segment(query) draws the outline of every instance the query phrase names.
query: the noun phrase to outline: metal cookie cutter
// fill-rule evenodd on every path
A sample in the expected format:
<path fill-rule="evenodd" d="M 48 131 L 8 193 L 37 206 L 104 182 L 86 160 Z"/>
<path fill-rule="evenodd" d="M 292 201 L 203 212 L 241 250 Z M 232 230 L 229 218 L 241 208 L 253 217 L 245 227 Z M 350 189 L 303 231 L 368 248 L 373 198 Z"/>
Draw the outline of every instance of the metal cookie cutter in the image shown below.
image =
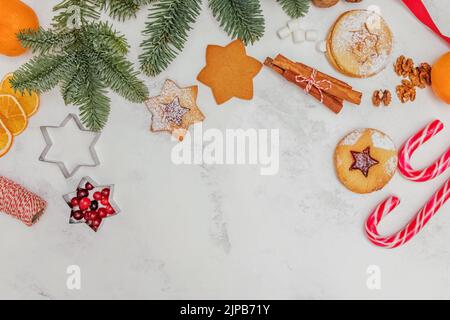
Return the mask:
<path fill-rule="evenodd" d="M 97 232 L 103 224 L 105 219 L 115 216 L 121 212 L 121 211 L 114 199 L 114 192 L 115 186 L 114 184 L 100 185 L 91 178 L 89 177 L 84 177 L 78 185 L 76 191 L 63 195 L 64 200 L 70 208 L 71 212 L 69 222 L 71 224 L 79 224 L 84 223 L 88 225 L 93 231 Z M 95 200 L 94 193 L 101 193 L 105 188 L 109 190 L 109 194 L 106 198 L 108 203 L 103 203 L 102 200 L 97 200 L 97 209 L 91 208 L 82 211 L 79 203 L 75 205 L 71 203 L 74 198 L 81 202 L 79 191 L 84 192 L 81 196 L 84 196 L 92 200 Z M 99 213 L 100 210 L 106 210 L 106 214 L 103 218 Z M 95 217 L 96 218 L 92 219 L 92 214 L 94 213 Z"/>
<path fill-rule="evenodd" d="M 46 144 L 45 148 L 39 157 L 39 161 L 55 164 L 59 167 L 62 173 L 66 179 L 71 177 L 82 167 L 95 167 L 101 164 L 97 154 L 95 150 L 95 146 L 101 134 L 97 132 L 95 132 L 85 129 L 78 117 L 74 114 L 69 114 L 62 122 L 59 126 L 41 126 L 40 128 Z M 49 133 L 47 129 L 57 129 L 65 127 L 71 120 L 75 122 L 80 131 L 89 132 L 95 136 L 89 146 L 89 150 L 93 163 L 89 164 L 82 163 L 75 166 L 75 168 L 71 171 L 68 170 L 66 165 L 63 161 L 51 160 L 46 158 L 50 150 L 53 145 L 53 142 Z"/>

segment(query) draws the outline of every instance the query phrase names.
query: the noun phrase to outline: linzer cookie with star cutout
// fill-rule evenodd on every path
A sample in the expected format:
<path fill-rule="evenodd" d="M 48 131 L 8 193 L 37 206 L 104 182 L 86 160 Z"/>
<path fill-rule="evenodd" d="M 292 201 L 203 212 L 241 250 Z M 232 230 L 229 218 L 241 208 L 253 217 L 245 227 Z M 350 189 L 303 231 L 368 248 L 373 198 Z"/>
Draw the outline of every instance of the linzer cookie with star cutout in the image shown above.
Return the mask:
<path fill-rule="evenodd" d="M 390 137 L 378 130 L 374 129 L 358 129 L 351 132 L 340 141 L 335 150 L 335 165 L 338 178 L 348 189 L 354 192 L 363 194 L 382 189 L 391 179 L 396 171 L 398 159 L 396 147 Z"/>
<path fill-rule="evenodd" d="M 170 80 L 166 80 L 161 91 L 160 95 L 153 97 L 146 101 L 147 106 L 152 115 L 151 130 L 153 132 L 159 132 L 166 131 L 172 134 L 177 140 L 183 140 L 184 136 L 191 125 L 197 122 L 203 121 L 205 117 L 197 105 L 198 86 L 194 86 L 183 88 L 178 87 L 174 81 Z"/>

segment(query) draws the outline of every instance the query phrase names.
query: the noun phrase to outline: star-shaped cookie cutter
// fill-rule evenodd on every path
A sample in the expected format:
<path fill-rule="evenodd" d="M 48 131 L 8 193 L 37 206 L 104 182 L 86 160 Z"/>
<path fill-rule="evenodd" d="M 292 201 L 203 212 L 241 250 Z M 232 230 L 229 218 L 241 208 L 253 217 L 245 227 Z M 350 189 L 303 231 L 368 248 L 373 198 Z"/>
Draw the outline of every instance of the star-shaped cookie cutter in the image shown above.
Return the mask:
<path fill-rule="evenodd" d="M 114 198 L 115 184 L 100 185 L 90 177 L 87 176 L 82 178 L 77 187 L 76 191 L 63 195 L 64 200 L 71 209 L 71 214 L 69 220 L 69 224 L 87 224 L 93 231 L 97 232 L 103 224 L 103 221 L 107 218 L 109 218 L 117 215 L 122 211 L 116 202 L 115 202 Z M 108 188 L 110 192 L 108 198 L 108 205 L 113 209 L 113 213 L 108 214 L 108 215 L 100 220 L 100 225 L 96 226 L 91 225 L 84 217 L 77 221 L 73 216 L 73 212 L 76 208 L 71 207 L 71 199 L 77 196 L 77 191 L 86 187 L 86 182 L 92 185 L 93 189 L 88 191 L 88 198 L 91 194 L 93 195 L 96 191 L 100 191 L 104 189 L 104 188 Z"/>
<path fill-rule="evenodd" d="M 66 179 L 71 177 L 82 167 L 95 167 L 101 164 L 97 154 L 95 150 L 95 146 L 101 135 L 100 133 L 91 131 L 84 128 L 84 127 L 79 119 L 76 115 L 71 113 L 65 118 L 59 126 L 41 126 L 40 128 L 46 144 L 45 148 L 39 157 L 39 161 L 40 161 L 57 165 Z M 61 161 L 47 159 L 47 156 L 50 150 L 53 145 L 53 142 L 49 133 L 47 129 L 57 129 L 65 127 L 71 120 L 74 121 L 80 131 L 93 133 L 95 136 L 89 146 L 89 150 L 91 157 L 93 161 L 93 164 L 86 164 L 82 163 L 75 166 L 72 171 L 69 171 L 65 163 Z"/>

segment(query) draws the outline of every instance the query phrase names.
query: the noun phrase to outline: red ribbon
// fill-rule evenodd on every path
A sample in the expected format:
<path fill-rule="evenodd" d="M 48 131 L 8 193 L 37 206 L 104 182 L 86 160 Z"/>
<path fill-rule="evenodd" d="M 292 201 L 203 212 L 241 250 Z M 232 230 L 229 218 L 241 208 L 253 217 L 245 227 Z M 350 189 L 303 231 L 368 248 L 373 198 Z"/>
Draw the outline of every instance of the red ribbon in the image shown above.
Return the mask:
<path fill-rule="evenodd" d="M 439 36 L 445 40 L 449 45 L 450 43 L 450 37 L 448 37 L 441 33 L 441 32 L 434 22 L 428 11 L 422 1 L 423 0 L 402 0 L 403 2 L 410 10 L 421 22 L 427 26 L 434 32 Z"/>

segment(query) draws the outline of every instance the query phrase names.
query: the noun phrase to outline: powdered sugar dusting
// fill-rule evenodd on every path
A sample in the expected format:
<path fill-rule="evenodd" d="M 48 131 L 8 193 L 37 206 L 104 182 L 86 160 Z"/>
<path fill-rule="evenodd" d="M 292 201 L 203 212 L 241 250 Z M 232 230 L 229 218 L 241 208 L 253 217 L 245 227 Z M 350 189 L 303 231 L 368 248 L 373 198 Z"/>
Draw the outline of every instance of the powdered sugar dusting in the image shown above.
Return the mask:
<path fill-rule="evenodd" d="M 397 156 L 393 156 L 387 161 L 386 161 L 385 165 L 385 169 L 387 173 L 387 174 L 392 175 L 394 174 L 397 168 L 398 162 L 398 158 Z"/>
<path fill-rule="evenodd" d="M 342 140 L 341 145 L 347 145 L 345 146 L 357 144 L 357 142 L 361 137 L 363 133 L 363 131 L 362 129 L 358 129 L 353 131 L 349 134 Z"/>
<path fill-rule="evenodd" d="M 386 149 L 384 150 L 394 151 L 396 150 L 395 145 L 391 139 L 386 135 L 378 131 L 373 131 L 371 137 L 373 146 L 380 149 Z"/>

